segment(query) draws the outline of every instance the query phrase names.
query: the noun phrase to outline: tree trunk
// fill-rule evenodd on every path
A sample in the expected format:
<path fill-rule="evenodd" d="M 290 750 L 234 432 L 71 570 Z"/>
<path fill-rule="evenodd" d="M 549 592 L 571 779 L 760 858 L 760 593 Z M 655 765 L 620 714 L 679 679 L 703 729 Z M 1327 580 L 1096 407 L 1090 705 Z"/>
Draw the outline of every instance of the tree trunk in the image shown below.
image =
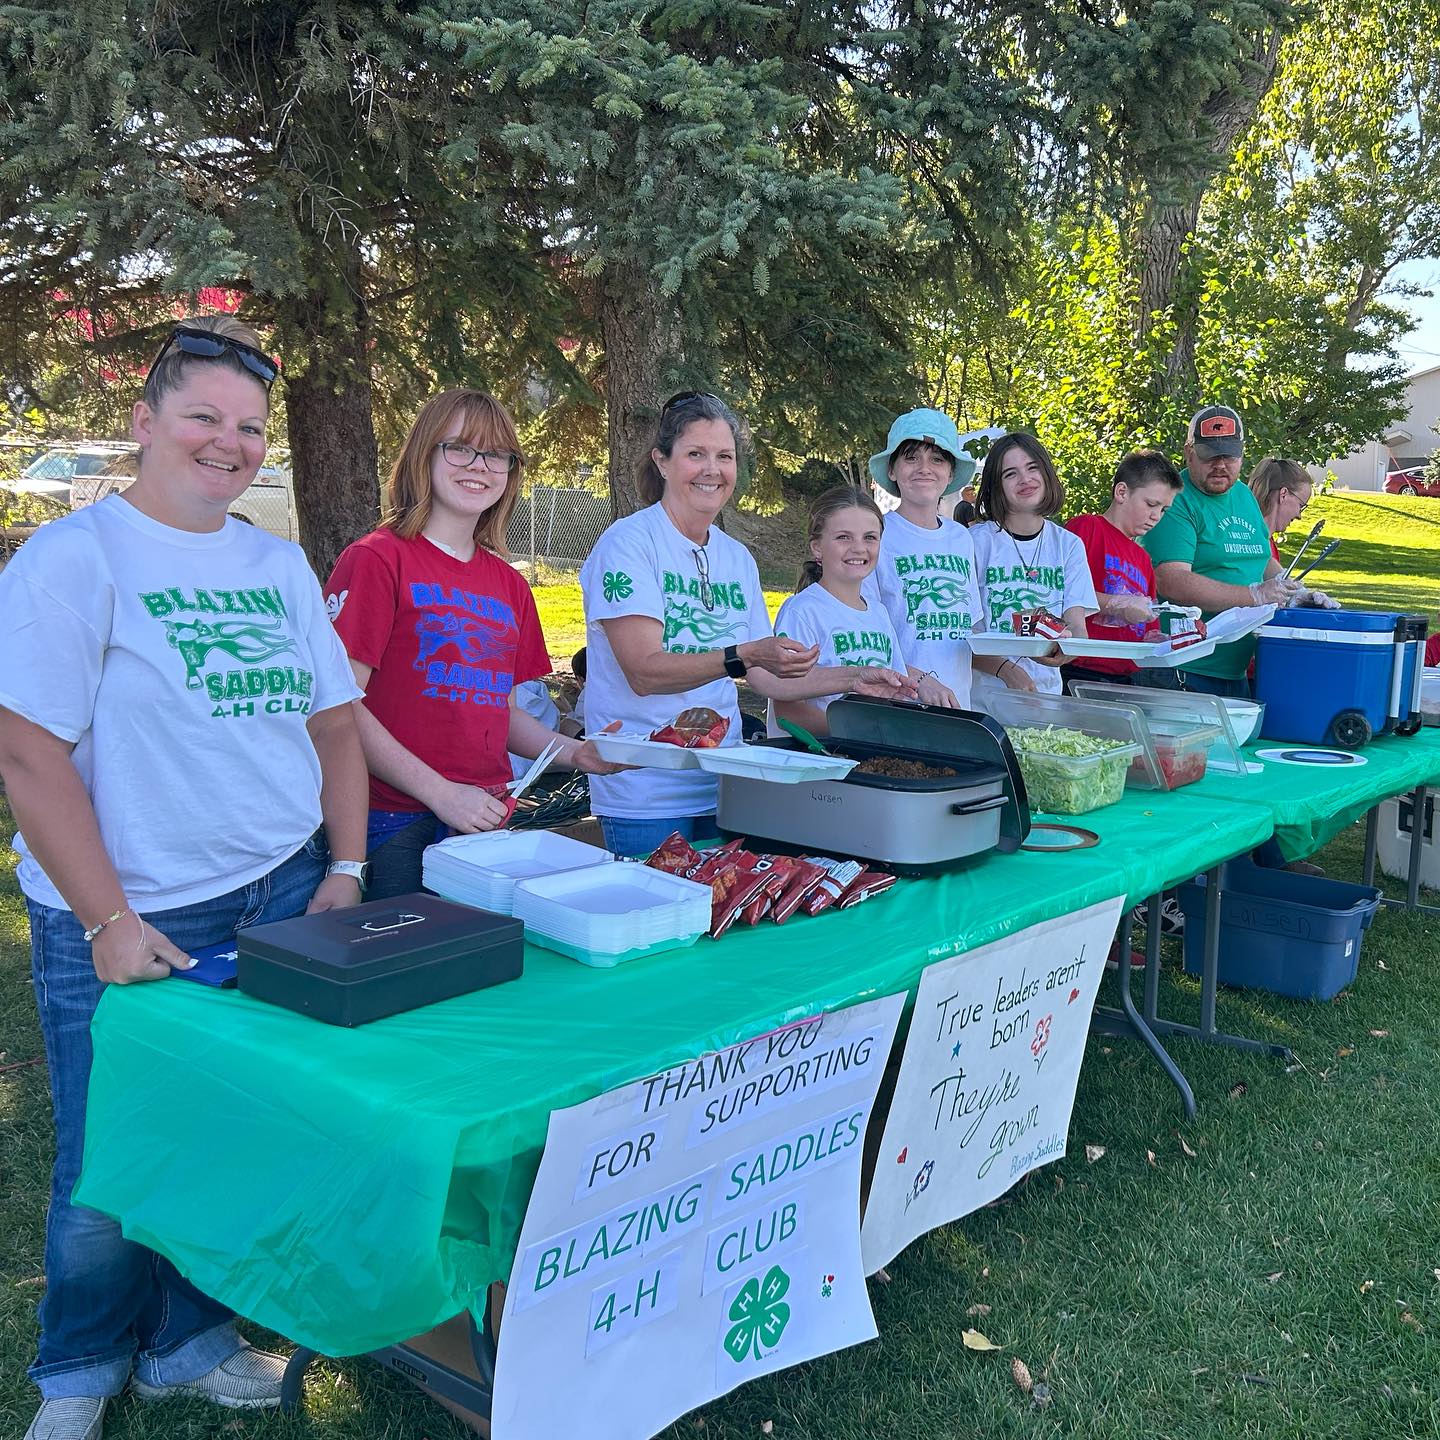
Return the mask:
<path fill-rule="evenodd" d="M 600 320 L 605 354 L 609 472 L 612 514 L 616 519 L 643 506 L 638 491 L 638 473 L 652 446 L 665 384 L 680 366 L 679 320 L 673 304 L 659 296 L 657 283 L 641 267 L 617 265 L 604 270 L 600 284 Z"/>
<path fill-rule="evenodd" d="M 1284 31 L 1278 26 L 1257 37 L 1242 83 L 1216 92 L 1204 105 L 1209 162 L 1203 174 L 1195 176 L 1188 194 L 1181 202 L 1157 203 L 1153 197 L 1157 187 L 1150 177 L 1143 178 L 1147 201 L 1136 240 L 1137 306 L 1134 330 L 1137 346 L 1145 346 L 1153 329 L 1169 320 L 1175 327 L 1174 340 L 1154 383 L 1165 395 L 1192 388 L 1196 377 L 1196 334 L 1199 319 L 1197 297 L 1187 293 L 1183 248 L 1196 229 L 1205 192 L 1213 178 L 1228 167 L 1239 139 L 1250 126 L 1274 78 Z"/>
<path fill-rule="evenodd" d="M 301 302 L 295 321 L 306 338 L 303 367 L 286 384 L 287 417 L 300 541 L 313 568 L 323 584 L 343 548 L 375 527 L 378 519 L 379 492 L 369 356 L 368 311 L 360 290 L 358 257 L 352 257 L 343 286 Z"/>
<path fill-rule="evenodd" d="M 1153 206 L 1142 221 L 1137 241 L 1137 258 L 1139 266 L 1136 329 L 1137 347 L 1145 347 L 1152 330 L 1170 320 L 1175 326 L 1175 337 L 1158 379 L 1165 394 L 1184 388 L 1195 379 L 1195 349 L 1198 314 L 1193 298 L 1181 294 L 1183 246 L 1196 229 L 1201 202 L 1199 193 L 1186 204 Z"/>

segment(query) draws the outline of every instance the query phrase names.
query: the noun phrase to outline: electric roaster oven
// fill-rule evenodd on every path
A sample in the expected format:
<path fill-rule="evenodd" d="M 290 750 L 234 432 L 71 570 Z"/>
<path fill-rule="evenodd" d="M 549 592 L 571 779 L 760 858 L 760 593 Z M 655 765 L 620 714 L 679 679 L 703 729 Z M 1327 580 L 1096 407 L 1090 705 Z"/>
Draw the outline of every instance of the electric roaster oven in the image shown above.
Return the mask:
<path fill-rule="evenodd" d="M 1016 851 L 1030 830 L 1030 812 L 1019 765 L 1003 728 L 990 717 L 976 712 L 859 697 L 834 700 L 827 710 L 830 752 L 860 762 L 842 779 L 789 785 L 735 774 L 720 774 L 717 819 L 720 829 L 783 850 L 852 856 L 878 863 L 901 874 L 922 874 L 943 869 L 990 850 Z M 791 740 L 768 740 L 765 747 L 798 749 Z"/>

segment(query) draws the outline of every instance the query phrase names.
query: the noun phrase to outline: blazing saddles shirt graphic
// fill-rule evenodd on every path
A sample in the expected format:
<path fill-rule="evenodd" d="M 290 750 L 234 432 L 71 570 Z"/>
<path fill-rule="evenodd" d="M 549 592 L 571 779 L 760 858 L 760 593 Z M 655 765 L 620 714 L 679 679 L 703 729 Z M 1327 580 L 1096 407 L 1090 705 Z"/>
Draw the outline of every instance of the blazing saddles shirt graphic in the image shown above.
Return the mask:
<path fill-rule="evenodd" d="M 326 587 L 326 603 L 348 655 L 371 670 L 363 704 L 397 741 L 452 783 L 493 787 L 512 778 L 507 749 L 511 694 L 515 686 L 548 674 L 552 668 L 532 595 L 523 577 L 500 557 L 482 547 L 468 560 L 458 559 L 420 535 L 407 539 L 381 528 L 351 545 L 342 553 Z M 419 812 L 422 802 L 371 776 L 370 803 L 377 810 Z"/>
<path fill-rule="evenodd" d="M 71 758 L 91 794 L 103 839 L 133 908 L 152 911 L 215 897 L 261 876 L 298 849 L 320 824 L 320 766 L 305 724 L 310 716 L 360 695 L 302 552 L 295 546 L 232 519 L 216 532 L 196 533 L 166 527 L 115 495 L 41 529 L 0 575 L 0 703 L 75 746 Z M 16 840 L 21 888 L 44 905 L 65 904 L 24 845 Z"/>
<path fill-rule="evenodd" d="M 876 599 L 865 602 L 867 608 L 857 611 L 827 591 L 821 583 L 813 583 L 784 601 L 775 619 L 775 631 L 801 643 L 821 647 L 817 666 L 881 666 L 905 670 L 899 643 L 887 611 Z M 773 702 L 768 708 L 770 735 L 779 737 L 786 733 L 775 723 Z M 830 694 L 812 701 L 824 710 L 838 696 Z"/>
<path fill-rule="evenodd" d="M 599 540 L 580 573 L 587 624 L 586 714 L 595 728 L 618 718 L 625 733 L 648 734 L 691 706 L 708 706 L 731 721 L 725 744 L 740 741 L 740 718 L 734 681 L 724 677 L 681 693 L 640 696 L 630 689 L 601 622 L 628 616 L 647 616 L 661 622 L 663 648 L 670 653 L 708 653 L 772 633 L 755 562 L 746 548 L 712 525 L 702 547 L 680 533 L 659 503 L 611 524 Z M 709 813 L 716 808 L 715 780 L 702 772 L 650 769 L 591 777 L 592 808 L 596 814 L 624 818 L 679 817 Z"/>
<path fill-rule="evenodd" d="M 1046 519 L 1038 535 L 1021 540 L 991 520 L 971 528 L 982 575 L 989 631 L 1014 633 L 1013 613 L 1043 608 L 1059 617 L 1072 606 L 1093 613 L 1099 608 L 1084 548 L 1078 537 Z M 1058 694 L 1062 687 L 1058 668 L 1021 657 L 1016 662 L 1029 673 L 1038 691 Z M 983 683 L 993 685 L 1004 683 L 985 675 Z"/>
<path fill-rule="evenodd" d="M 879 600 L 888 614 L 900 644 L 901 669 L 908 665 L 930 672 L 954 692 L 961 706 L 969 706 L 972 683 L 971 652 L 966 639 L 973 630 L 984 629 L 974 546 L 966 526 L 944 519 L 933 530 L 918 526 L 894 511 L 885 516 L 879 559 L 875 570 L 861 589 L 867 600 Z"/>

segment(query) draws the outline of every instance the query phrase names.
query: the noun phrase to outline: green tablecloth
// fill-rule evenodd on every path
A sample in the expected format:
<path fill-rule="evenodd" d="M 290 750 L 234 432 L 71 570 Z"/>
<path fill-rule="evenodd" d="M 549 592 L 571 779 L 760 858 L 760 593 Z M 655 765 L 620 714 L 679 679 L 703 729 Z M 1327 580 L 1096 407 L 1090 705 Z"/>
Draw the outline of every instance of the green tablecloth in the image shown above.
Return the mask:
<path fill-rule="evenodd" d="M 1440 729 L 1427 728 L 1412 737 L 1381 737 L 1358 752 L 1367 762 L 1359 767 L 1333 770 L 1263 761 L 1263 774 L 1242 776 L 1207 773 L 1206 778 L 1181 793 L 1206 798 L 1262 805 L 1272 816 L 1275 834 L 1286 860 L 1308 856 L 1357 819 L 1380 800 L 1412 790 L 1419 784 L 1440 785 Z M 1257 749 L 1284 748 L 1284 742 L 1262 740 L 1246 749 L 1246 758 L 1255 762 Z"/>
<path fill-rule="evenodd" d="M 851 911 L 734 931 L 723 940 L 601 972 L 532 946 L 520 981 L 351 1031 L 325 1026 L 243 996 L 173 981 L 107 990 L 93 1026 L 95 1057 L 80 1202 L 120 1217 L 127 1235 L 170 1257 L 200 1287 L 245 1315 L 324 1353 L 351 1354 L 406 1338 L 481 1302 L 489 1281 L 507 1276 L 552 1108 L 567 1106 L 624 1081 L 810 1013 L 913 987 L 923 966 L 1054 914 L 1070 912 L 1124 890 L 1133 901 L 1259 842 L 1270 833 L 1267 811 L 1183 793 L 1167 796 L 1135 794 L 1085 820 L 1104 837 L 1100 847 L 1066 854 L 990 855 L 967 869 L 898 883 L 891 892 Z"/>

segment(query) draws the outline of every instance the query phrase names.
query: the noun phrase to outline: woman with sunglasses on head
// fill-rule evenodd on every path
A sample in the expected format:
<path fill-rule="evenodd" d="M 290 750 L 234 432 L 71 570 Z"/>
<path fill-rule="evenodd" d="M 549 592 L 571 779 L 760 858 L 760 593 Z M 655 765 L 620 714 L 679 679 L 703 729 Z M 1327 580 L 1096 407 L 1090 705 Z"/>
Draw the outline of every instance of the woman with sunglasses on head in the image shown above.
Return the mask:
<path fill-rule="evenodd" d="M 44 1399 L 26 1440 L 99 1440 L 107 1402 L 128 1383 L 145 1400 L 190 1393 L 235 1409 L 277 1406 L 284 1360 L 249 1348 L 233 1331 L 233 1317 L 103 1215 L 71 1202 L 81 1163 L 91 1062 L 90 1023 L 105 985 L 159 980 L 195 964 L 187 952 L 234 939 L 237 928 L 359 902 L 363 855 L 365 774 L 351 703 L 359 694 L 302 551 L 226 514 L 263 462 L 270 387 L 278 372 L 251 330 L 230 317 L 204 317 L 178 327 L 150 368 L 131 424 L 140 448 L 139 476 L 128 489 L 42 528 L 0 575 L 0 769 L 17 822 L 18 877 L 29 911 L 34 985 L 46 1050 L 57 1142 L 47 1227 L 39 1357 L 30 1371 Z"/>
<path fill-rule="evenodd" d="M 587 713 L 615 717 L 625 732 L 651 733 L 690 708 L 709 708 L 729 723 L 722 744 L 740 743 L 741 723 L 733 680 L 744 679 L 771 700 L 802 700 L 833 694 L 864 693 L 888 698 L 913 695 L 913 683 L 885 667 L 816 666 L 820 648 L 773 635 L 755 562 L 746 548 L 719 529 L 717 519 L 736 487 L 744 436 L 739 419 L 725 403 L 711 394 L 686 392 L 666 402 L 638 485 L 648 507 L 613 523 L 603 534 L 580 572 L 587 622 Z M 646 854 L 674 830 L 695 841 L 715 836 L 716 781 L 699 770 L 639 769 L 592 780 L 592 809 L 602 823 L 607 849 L 626 855 Z"/>
<path fill-rule="evenodd" d="M 520 492 L 524 460 L 510 415 L 491 395 L 459 388 L 431 397 L 417 415 L 388 479 L 383 524 L 341 553 L 326 588 L 326 604 L 366 697 L 357 717 L 371 780 L 368 848 L 371 898 L 387 898 L 421 888 L 423 848 L 448 834 L 499 829 L 511 815 L 504 788 L 513 776 L 508 752 L 531 758 L 558 741 L 555 765 L 601 773 L 611 770 L 587 741 L 560 736 L 517 705 L 517 686 L 549 674 L 552 668 L 531 591 L 522 576 L 504 560 L 506 524 Z"/>

